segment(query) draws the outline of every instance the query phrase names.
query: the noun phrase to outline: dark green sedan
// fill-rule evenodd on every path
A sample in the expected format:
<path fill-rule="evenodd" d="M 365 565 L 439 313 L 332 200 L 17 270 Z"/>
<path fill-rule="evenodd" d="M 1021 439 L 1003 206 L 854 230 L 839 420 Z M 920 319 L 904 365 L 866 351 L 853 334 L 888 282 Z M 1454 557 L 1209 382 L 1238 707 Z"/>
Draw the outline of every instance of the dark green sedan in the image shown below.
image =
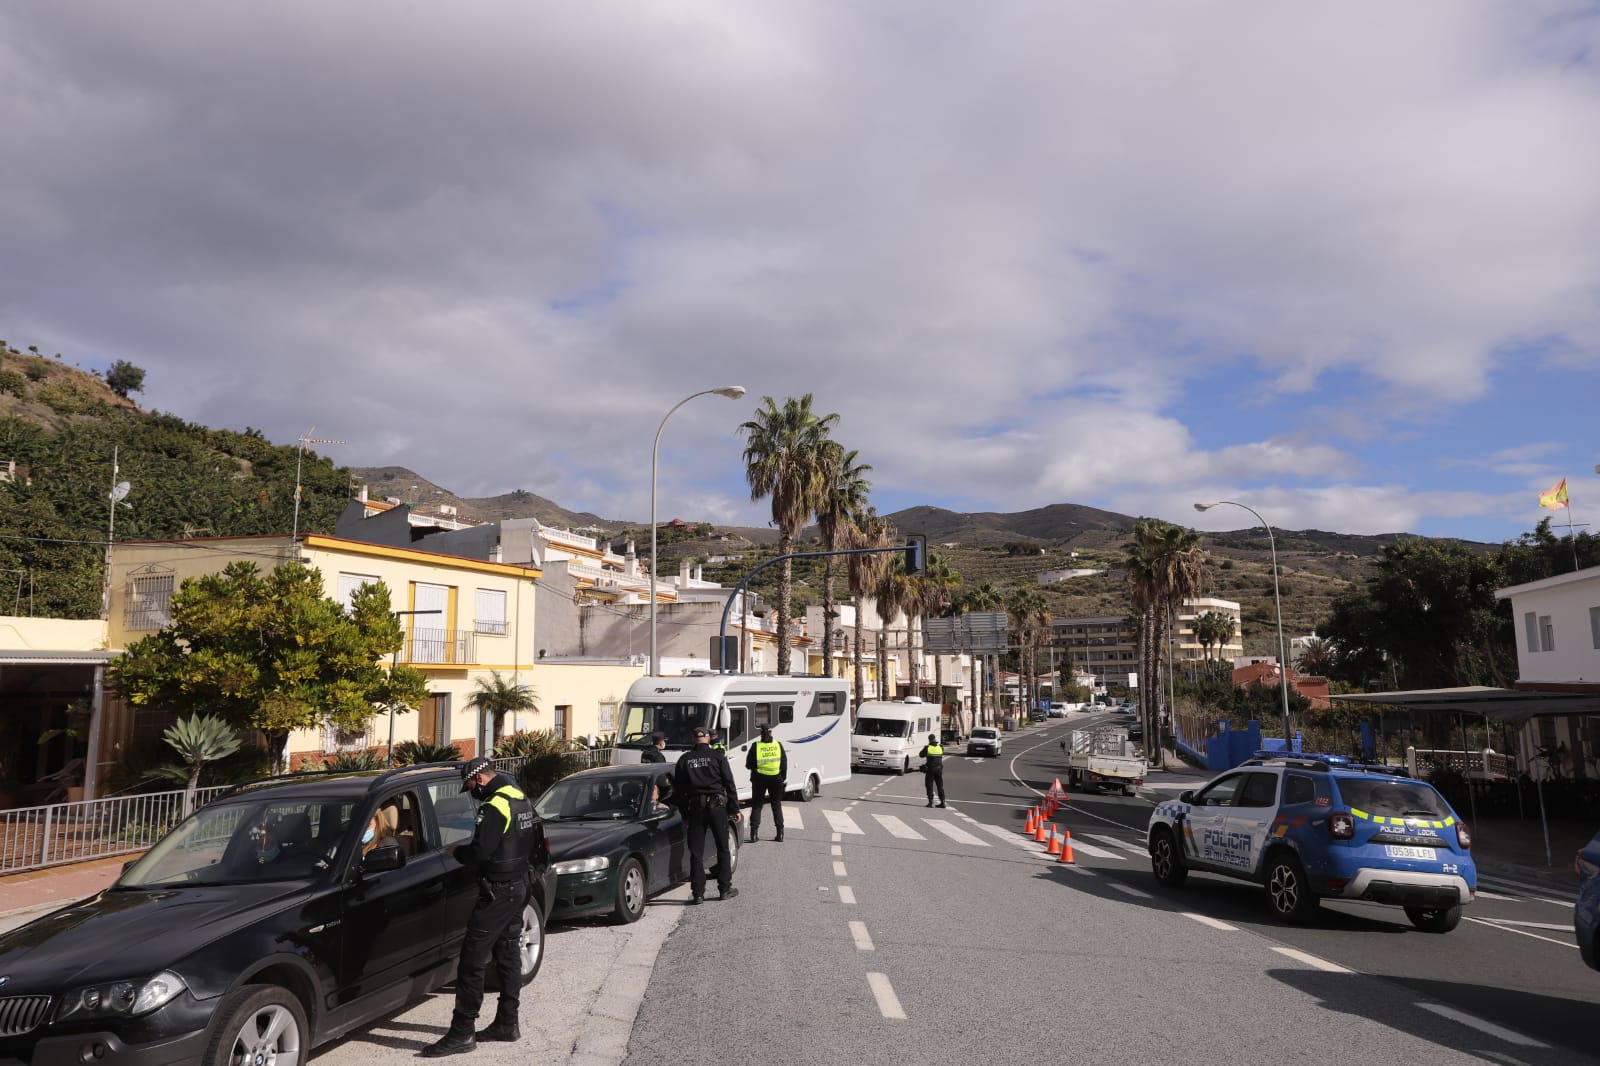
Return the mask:
<path fill-rule="evenodd" d="M 642 914 L 649 898 L 689 878 L 684 820 L 678 810 L 660 797 L 670 792 L 671 764 L 633 764 L 580 771 L 562 779 L 545 792 L 536 804 L 550 848 L 553 873 L 557 875 L 556 897 L 550 920 L 610 914 L 620 923 L 634 923 Z M 704 853 L 709 877 L 715 877 L 716 848 L 708 833 Z M 729 824 L 729 853 L 736 868 L 740 841 L 738 826 Z"/>

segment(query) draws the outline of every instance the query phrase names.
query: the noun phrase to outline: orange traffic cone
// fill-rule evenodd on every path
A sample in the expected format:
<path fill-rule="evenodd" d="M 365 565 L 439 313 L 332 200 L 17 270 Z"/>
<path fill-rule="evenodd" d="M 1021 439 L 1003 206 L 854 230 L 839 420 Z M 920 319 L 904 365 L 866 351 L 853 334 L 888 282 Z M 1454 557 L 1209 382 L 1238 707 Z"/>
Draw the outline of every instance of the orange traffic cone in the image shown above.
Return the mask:
<path fill-rule="evenodd" d="M 1059 831 L 1055 831 L 1052 825 L 1052 833 L 1049 839 L 1049 845 L 1047 851 L 1049 855 L 1060 855 L 1062 848 L 1062 838 Z"/>
<path fill-rule="evenodd" d="M 1065 792 L 1058 778 L 1053 781 L 1051 792 L 1058 796 L 1062 795 Z"/>
<path fill-rule="evenodd" d="M 1044 843 L 1047 839 L 1045 821 L 1041 818 L 1037 824 L 1034 835 L 1034 841 Z"/>
<path fill-rule="evenodd" d="M 1070 831 L 1065 831 L 1062 845 L 1058 862 L 1071 864 L 1075 862 L 1073 854 Z"/>
<path fill-rule="evenodd" d="M 1036 819 L 1035 810 L 1030 809 L 1026 819 L 1024 833 L 1027 835 L 1032 835 L 1036 827 Z"/>

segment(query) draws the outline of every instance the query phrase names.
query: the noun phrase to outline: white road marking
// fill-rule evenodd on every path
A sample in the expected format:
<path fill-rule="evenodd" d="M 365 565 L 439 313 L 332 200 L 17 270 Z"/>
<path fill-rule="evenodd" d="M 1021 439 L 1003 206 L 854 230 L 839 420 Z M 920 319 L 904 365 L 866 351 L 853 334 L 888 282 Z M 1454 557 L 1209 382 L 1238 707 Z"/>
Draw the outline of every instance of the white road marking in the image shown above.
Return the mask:
<path fill-rule="evenodd" d="M 1505 926 L 1512 926 L 1561 932 L 1572 932 L 1572 923 L 1549 923 L 1497 918 L 1489 919 L 1477 919 L 1478 921 Z"/>
<path fill-rule="evenodd" d="M 837 844 L 831 846 L 830 851 L 832 856 L 838 857 L 842 857 L 843 853 L 842 846 Z"/>
<path fill-rule="evenodd" d="M 1307 953 L 1289 947 L 1273 946 L 1271 950 L 1316 969 L 1326 972 L 1337 973 L 1353 973 L 1349 969 Z"/>
<path fill-rule="evenodd" d="M 1212 928 L 1224 931 L 1237 931 L 1237 927 L 1205 915 L 1189 912 L 1182 912 L 1184 916 Z"/>
<path fill-rule="evenodd" d="M 840 885 L 838 891 L 839 898 L 842 903 L 849 905 L 856 905 L 856 899 L 852 887 L 845 885 Z"/>
<path fill-rule="evenodd" d="M 944 834 L 957 843 L 988 847 L 988 843 L 949 822 L 941 820 L 927 819 L 926 824 L 939 832 Z"/>
<path fill-rule="evenodd" d="M 1551 938 L 1493 921 L 1472 917 L 1464 917 L 1468 921 L 1539 940 L 1549 943 L 1577 950 L 1579 946 L 1575 943 Z"/>
<path fill-rule="evenodd" d="M 863 831 L 855 821 L 847 814 L 830 810 L 823 812 L 834 833 L 857 835 L 864 835 Z"/>
<path fill-rule="evenodd" d="M 1092 839 L 1141 854 L 1148 854 L 1148 848 L 1143 844 L 1135 844 L 1120 839 L 1098 834 L 1084 834 Z"/>
<path fill-rule="evenodd" d="M 887 976 L 881 973 L 869 972 L 866 976 L 870 987 L 882 1016 L 887 1019 L 903 1020 L 907 1017 L 897 997 Z"/>
<path fill-rule="evenodd" d="M 1131 886 L 1115 881 L 1108 882 L 1111 887 L 1126 894 L 1143 899 L 1150 899 L 1154 897 L 1151 894 Z"/>
<path fill-rule="evenodd" d="M 835 861 L 833 864 L 834 875 L 838 877 L 843 877 L 847 876 L 845 863 L 841 861 Z"/>
<path fill-rule="evenodd" d="M 835 832 L 830 835 L 831 842 L 838 843 L 842 838 L 840 833 Z"/>
<path fill-rule="evenodd" d="M 1067 868 L 1076 874 L 1093 877 L 1095 875 L 1093 871 L 1083 867 L 1078 866 L 1074 864 L 1064 864 Z"/>
<path fill-rule="evenodd" d="M 789 804 L 784 804 L 784 814 L 785 828 L 799 831 L 803 831 L 805 827 L 803 820 L 799 812 L 793 809 Z"/>
<path fill-rule="evenodd" d="M 857 949 L 863 951 L 874 951 L 874 946 L 872 940 L 864 922 L 851 920 L 848 924 Z"/>
<path fill-rule="evenodd" d="M 1081 853 L 1093 857 L 1118 861 L 1126 861 L 1128 857 L 1123 854 L 1083 842 L 1079 838 L 1073 837 L 1072 842 L 1074 854 Z"/>
<path fill-rule="evenodd" d="M 876 814 L 872 816 L 897 839 L 916 840 L 921 840 L 925 839 L 922 835 L 909 827 L 901 818 L 891 815 Z"/>
<path fill-rule="evenodd" d="M 1501 895 L 1494 893 L 1480 890 L 1476 892 L 1476 899 L 1486 899 L 1500 901 L 1517 901 L 1519 897 Z"/>
<path fill-rule="evenodd" d="M 1002 840 L 1013 843 L 1021 842 L 1021 836 L 1016 831 L 982 823 L 976 823 L 979 828 Z"/>
<path fill-rule="evenodd" d="M 1541 1048 L 1549 1048 L 1547 1044 L 1511 1030 L 1480 1019 L 1445 1005 L 1424 1002 L 1416 1005 L 1423 1009 L 1471 1027 L 1509 1043 L 1524 1047 Z"/>

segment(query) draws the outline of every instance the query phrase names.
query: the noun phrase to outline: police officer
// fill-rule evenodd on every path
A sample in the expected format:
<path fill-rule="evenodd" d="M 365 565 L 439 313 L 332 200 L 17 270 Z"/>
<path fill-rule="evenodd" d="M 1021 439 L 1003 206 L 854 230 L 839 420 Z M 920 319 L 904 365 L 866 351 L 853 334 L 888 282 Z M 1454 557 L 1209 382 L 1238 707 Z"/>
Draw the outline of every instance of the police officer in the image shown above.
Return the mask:
<path fill-rule="evenodd" d="M 694 729 L 695 747 L 678 759 L 674 771 L 674 797 L 682 810 L 688 839 L 692 895 L 691 904 L 703 903 L 706 884 L 704 861 L 705 836 L 708 830 L 713 834 L 717 851 L 719 899 L 730 899 L 738 894 L 732 884 L 732 860 L 728 838 L 729 817 L 736 825 L 740 819 L 736 787 L 726 755 L 710 747 L 710 733 L 705 727 Z"/>
<path fill-rule="evenodd" d="M 784 823 L 781 803 L 787 772 L 787 754 L 781 743 L 773 740 L 771 725 L 761 725 L 760 740 L 752 745 L 746 759 L 752 782 L 752 808 L 749 827 L 749 842 L 757 841 L 763 798 L 769 798 L 776 833 L 774 840 L 781 843 L 784 838 Z"/>
<path fill-rule="evenodd" d="M 934 795 L 936 786 L 939 798 L 938 807 L 942 808 L 946 807 L 942 763 L 944 751 L 936 735 L 930 733 L 926 744 L 919 754 L 924 760 L 923 769 L 925 777 L 925 787 L 927 798 L 927 807 L 934 807 Z"/>
<path fill-rule="evenodd" d="M 449 1029 L 443 1038 L 421 1051 L 424 1057 L 437 1057 L 473 1051 L 478 1041 L 514 1041 L 519 1039 L 518 1011 L 521 986 L 520 941 L 522 918 L 530 887 L 530 862 L 545 853 L 543 830 L 531 802 L 509 776 L 496 771 L 490 759 L 478 757 L 466 763 L 462 788 L 480 801 L 473 840 L 452 850 L 456 861 L 476 869 L 479 879 L 479 897 L 467 925 L 456 976 L 456 1002 Z M 499 997 L 494 1023 L 475 1035 L 474 1026 L 483 999 L 485 970 L 492 953 L 499 975 Z"/>
<path fill-rule="evenodd" d="M 665 733 L 657 731 L 651 734 L 652 747 L 642 750 L 641 757 L 641 763 L 663 763 L 667 761 L 663 751 L 666 741 Z"/>

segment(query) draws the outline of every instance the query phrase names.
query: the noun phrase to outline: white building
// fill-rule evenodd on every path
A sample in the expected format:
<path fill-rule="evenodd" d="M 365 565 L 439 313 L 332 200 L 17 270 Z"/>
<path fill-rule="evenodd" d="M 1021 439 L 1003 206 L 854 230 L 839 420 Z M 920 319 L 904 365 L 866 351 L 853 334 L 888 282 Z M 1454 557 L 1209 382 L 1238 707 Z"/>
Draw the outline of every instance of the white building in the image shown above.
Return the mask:
<path fill-rule="evenodd" d="M 1600 697 L 1600 567 L 1593 567 L 1496 591 L 1496 598 L 1510 601 L 1517 635 L 1518 677 L 1515 688 L 1527 691 L 1567 693 Z M 1525 724 L 1519 742 L 1523 751 L 1543 750 L 1561 753 L 1559 771 L 1578 777 L 1600 777 L 1600 713 L 1577 713 L 1565 715 L 1542 715 Z"/>

